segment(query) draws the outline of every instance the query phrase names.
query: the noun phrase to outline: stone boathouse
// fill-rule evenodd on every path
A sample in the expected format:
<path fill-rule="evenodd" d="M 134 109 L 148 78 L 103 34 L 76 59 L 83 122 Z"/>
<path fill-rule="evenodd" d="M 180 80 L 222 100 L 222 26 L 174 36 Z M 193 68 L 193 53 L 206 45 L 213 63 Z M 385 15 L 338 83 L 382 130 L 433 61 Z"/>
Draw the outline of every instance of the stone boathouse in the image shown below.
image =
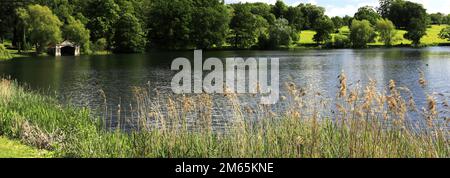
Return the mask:
<path fill-rule="evenodd" d="M 59 56 L 79 56 L 80 54 L 80 46 L 75 44 L 72 42 L 66 40 L 66 41 L 63 42 L 54 46 L 50 47 L 48 51 L 50 55 Z"/>

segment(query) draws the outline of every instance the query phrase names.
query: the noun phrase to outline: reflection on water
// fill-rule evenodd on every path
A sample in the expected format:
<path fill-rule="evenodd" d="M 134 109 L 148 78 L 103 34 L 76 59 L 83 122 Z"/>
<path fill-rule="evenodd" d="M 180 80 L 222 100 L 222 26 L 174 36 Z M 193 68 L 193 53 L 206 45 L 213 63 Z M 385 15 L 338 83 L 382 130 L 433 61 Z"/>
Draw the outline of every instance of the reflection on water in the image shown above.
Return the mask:
<path fill-rule="evenodd" d="M 407 87 L 411 90 L 419 108 L 425 105 L 425 93 L 431 93 L 435 92 L 447 100 L 450 96 L 450 69 L 450 47 L 431 47 L 422 49 L 398 48 L 394 49 L 342 50 L 301 50 L 279 51 L 216 51 L 204 52 L 204 58 L 213 57 L 223 58 L 230 57 L 280 57 L 280 83 L 294 82 L 299 86 L 311 87 L 320 92 L 327 97 L 332 99 L 337 91 L 338 82 L 337 77 L 342 70 L 346 72 L 350 85 L 359 82 L 363 85 L 371 79 L 376 80 L 379 88 L 383 89 L 391 79 L 397 81 L 397 85 Z M 171 61 L 178 57 L 193 58 L 193 51 L 185 51 L 181 52 L 153 52 L 146 54 L 68 57 L 46 57 L 24 58 L 0 62 L 0 75 L 9 76 L 37 90 L 56 92 L 61 98 L 61 102 L 69 102 L 98 109 L 104 101 L 99 94 L 100 89 L 106 93 L 108 105 L 115 106 L 119 104 L 126 106 L 132 104 L 133 86 L 145 86 L 151 88 L 156 88 L 163 93 L 170 93 L 170 82 L 175 72 L 170 70 Z M 424 90 L 418 85 L 419 69 L 424 71 L 427 80 L 429 84 Z"/>

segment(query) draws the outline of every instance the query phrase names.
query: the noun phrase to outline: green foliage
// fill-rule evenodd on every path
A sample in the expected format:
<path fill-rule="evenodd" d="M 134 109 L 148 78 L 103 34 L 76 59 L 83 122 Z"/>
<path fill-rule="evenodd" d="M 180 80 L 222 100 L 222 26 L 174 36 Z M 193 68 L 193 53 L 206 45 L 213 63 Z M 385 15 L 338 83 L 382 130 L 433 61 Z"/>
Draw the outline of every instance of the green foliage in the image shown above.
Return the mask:
<path fill-rule="evenodd" d="M 323 7 L 315 6 L 317 5 L 307 4 L 303 4 L 303 3 L 298 6 L 301 10 L 301 11 L 304 16 L 304 21 L 303 29 L 316 29 L 316 25 L 323 17 L 324 19 L 325 10 Z"/>
<path fill-rule="evenodd" d="M 114 52 L 121 53 L 130 53 L 143 52 L 145 45 L 145 39 L 143 31 L 141 26 L 137 18 L 133 15 L 129 13 L 124 13 L 117 22 L 115 28 L 116 31 L 113 38 L 114 44 Z"/>
<path fill-rule="evenodd" d="M 99 52 L 105 50 L 106 50 L 107 46 L 107 40 L 105 38 L 102 38 L 98 39 L 94 44 L 93 42 L 92 48 L 95 52 Z"/>
<path fill-rule="evenodd" d="M 226 6 L 218 0 L 204 1 L 206 0 L 182 0 L 171 2 L 164 0 L 156 0 L 151 3 L 148 17 L 149 39 L 151 47 L 169 49 L 183 49 L 192 47 L 203 48 L 209 48 L 221 46 L 225 41 L 229 29 L 230 15 Z M 164 16 L 164 20 L 160 19 Z"/>
<path fill-rule="evenodd" d="M 195 1 L 194 5 L 192 21 L 191 33 L 190 37 L 191 37 L 194 44 L 197 48 L 205 48 L 220 47 L 225 42 L 229 28 L 230 18 L 230 14 L 226 6 L 224 6 L 220 1 L 215 0 L 211 1 Z"/>
<path fill-rule="evenodd" d="M 368 6 L 364 6 L 364 7 L 359 8 L 357 12 L 355 13 L 354 18 L 354 19 L 359 20 L 368 20 L 372 25 L 376 24 L 377 20 L 381 18 L 381 16 L 375 11 L 373 7 Z"/>
<path fill-rule="evenodd" d="M 285 18 L 286 13 L 287 15 L 288 10 L 288 6 L 281 0 L 277 0 L 275 4 L 272 9 L 273 14 L 274 14 L 277 19 L 280 18 Z"/>
<path fill-rule="evenodd" d="M 251 8 L 251 12 L 256 15 L 262 16 L 269 24 L 274 24 L 274 23 L 276 19 L 275 15 L 272 12 L 272 8 L 269 4 L 263 3 L 250 3 L 252 4 L 248 4 Z"/>
<path fill-rule="evenodd" d="M 264 35 L 259 39 L 259 46 L 263 48 L 276 48 L 281 46 L 282 45 L 288 46 L 289 45 L 294 41 L 298 41 L 298 36 L 295 29 L 293 29 L 290 25 L 289 27 L 289 22 L 285 19 L 277 19 L 274 25 L 270 26 L 269 31 L 268 37 Z"/>
<path fill-rule="evenodd" d="M 87 26 L 91 33 L 91 41 L 95 41 L 101 38 L 106 38 L 110 47 L 113 42 L 112 38 L 114 35 L 114 27 L 116 22 L 119 18 L 120 12 L 121 11 L 120 7 L 116 4 L 114 0 L 88 0 L 86 6 L 84 10 L 86 14 L 83 14 L 89 21 L 86 26 Z"/>
<path fill-rule="evenodd" d="M 175 1 L 159 0 L 154 0 L 151 5 L 148 16 L 149 34 L 149 39 L 151 46 L 157 48 L 170 49 L 174 49 L 187 48 L 190 44 L 190 40 L 192 16 L 192 0 L 179 0 Z"/>
<path fill-rule="evenodd" d="M 334 48 L 347 48 L 351 47 L 351 42 L 347 35 L 337 34 L 334 36 L 333 47 Z"/>
<path fill-rule="evenodd" d="M 38 54 L 43 52 L 47 46 L 51 44 L 55 44 L 61 41 L 61 32 L 60 28 L 62 25 L 61 21 L 52 12 L 48 7 L 39 5 L 29 5 L 26 10 L 18 10 L 19 14 L 20 14 L 19 18 L 26 24 L 27 32 L 28 30 L 30 40 L 32 44 L 36 45 L 36 51 Z"/>
<path fill-rule="evenodd" d="M 382 18 L 388 18 L 390 14 L 389 14 L 391 6 L 391 5 L 394 0 L 379 0 L 379 7 L 377 8 L 377 12 L 380 14 Z"/>
<path fill-rule="evenodd" d="M 446 16 L 444 14 L 440 13 L 434 13 L 429 15 L 431 21 L 431 25 L 432 24 L 440 25 L 446 23 Z"/>
<path fill-rule="evenodd" d="M 412 126 L 406 122 L 378 122 L 379 114 L 387 113 L 385 119 L 389 121 L 395 121 L 400 118 L 397 113 L 406 104 L 402 97 L 394 98 L 395 102 L 400 103 L 395 110 L 377 106 L 387 106 L 386 101 L 363 109 L 376 115 L 366 114 L 360 109 L 353 107 L 374 93 L 376 97 L 385 97 L 386 91 L 373 89 L 372 85 L 361 87 L 368 89 L 366 93 L 355 88 L 356 98 L 361 98 L 354 101 L 347 101 L 346 97 L 338 98 L 339 103 L 350 103 L 340 107 L 341 117 L 338 122 L 320 114 L 319 112 L 333 110 L 328 106 L 319 103 L 324 99 L 320 96 L 305 96 L 307 105 L 318 106 L 312 109 L 287 103 L 287 106 L 300 112 L 313 114 L 282 113 L 278 116 L 269 116 L 266 109 L 250 108 L 258 114 L 268 115 L 258 120 L 257 124 L 245 119 L 242 112 L 246 106 L 233 99 L 229 100 L 237 108 L 229 112 L 235 113 L 240 124 L 229 124 L 226 133 L 212 131 L 211 121 L 207 119 L 200 120 L 194 130 L 184 125 L 187 121 L 186 117 L 196 112 L 209 117 L 213 114 L 202 105 L 189 105 L 187 111 L 172 111 L 178 116 L 170 121 L 178 125 L 166 124 L 166 120 L 162 119 L 151 122 L 145 118 L 141 118 L 138 131 L 122 131 L 119 126 L 116 130 L 103 130 L 103 120 L 86 109 L 59 105 L 56 99 L 23 89 L 14 82 L 0 79 L 0 132 L 4 137 L 21 139 L 26 144 L 37 147 L 44 146 L 56 157 L 93 158 L 130 157 L 169 158 L 238 157 L 279 158 L 312 158 L 316 157 L 331 158 L 367 157 L 371 158 L 422 157 L 430 158 L 448 157 L 450 150 L 448 135 L 445 125 L 434 125 L 419 131 L 407 129 Z M 136 111 L 152 111 L 151 115 L 160 118 L 168 117 L 162 110 L 168 110 L 166 105 L 151 106 L 144 105 Z M 195 103 L 210 103 L 209 99 L 190 98 L 186 99 Z M 142 101 L 154 96 L 142 93 L 137 93 Z M 171 99 L 177 105 L 181 105 L 186 101 Z M 4 142 L 0 137 L 0 151 Z M 170 99 L 162 97 L 157 99 L 163 101 Z M 293 94 L 288 97 L 299 97 Z M 426 119 L 426 115 L 418 119 Z"/>
<path fill-rule="evenodd" d="M 231 18 L 230 28 L 232 31 L 231 43 L 236 47 L 243 48 L 247 48 L 251 47 L 255 45 L 260 35 L 264 34 L 265 31 L 267 31 L 269 25 L 267 21 L 261 16 L 253 14 L 249 5 L 247 4 L 233 4 L 234 13 L 232 20 Z"/>
<path fill-rule="evenodd" d="M 442 29 L 440 33 L 439 32 L 439 37 L 443 39 L 446 39 L 450 41 L 450 27 L 448 27 L 443 29 Z"/>
<path fill-rule="evenodd" d="M 408 30 L 410 25 L 413 21 L 413 19 L 419 19 L 422 21 L 426 22 L 427 15 L 426 11 L 421 4 L 414 3 L 409 1 L 399 0 L 394 0 L 389 4 L 388 9 L 388 13 L 387 18 L 393 22 L 396 26 L 398 28 L 404 28 Z"/>
<path fill-rule="evenodd" d="M 343 17 L 344 26 L 351 26 L 351 24 L 354 18 L 350 16 L 347 15 Z"/>
<path fill-rule="evenodd" d="M 420 43 L 421 38 L 426 35 L 427 25 L 425 19 L 419 19 L 413 18 L 410 23 L 408 27 L 407 26 L 408 32 L 403 36 L 407 39 L 411 40 L 414 46 L 415 45 L 419 45 Z"/>
<path fill-rule="evenodd" d="M 333 21 L 333 25 L 334 25 L 336 31 L 337 31 L 341 28 L 347 24 L 345 23 L 343 18 L 338 16 L 334 16 L 336 17 L 332 17 L 331 20 Z"/>
<path fill-rule="evenodd" d="M 357 20 L 353 20 L 352 25 L 350 28 L 350 39 L 352 43 L 354 48 L 363 48 L 367 47 L 367 43 L 374 41 L 376 34 L 373 28 L 368 20 L 363 20 L 361 21 Z"/>
<path fill-rule="evenodd" d="M 90 45 L 90 32 L 81 21 L 76 19 L 72 17 L 68 17 L 66 26 L 64 24 L 63 31 L 63 35 L 66 40 L 70 40 L 76 44 L 81 46 L 83 51 L 88 54 L 91 52 Z"/>
<path fill-rule="evenodd" d="M 0 60 L 4 60 L 12 58 L 11 54 L 7 51 L 6 47 L 2 44 L 0 44 Z"/>
<path fill-rule="evenodd" d="M 386 46 L 391 46 L 395 39 L 397 32 L 395 28 L 395 26 L 390 20 L 386 19 L 379 19 L 376 24 L 375 27 L 376 31 L 379 33 L 380 39 L 385 45 Z"/>
<path fill-rule="evenodd" d="M 326 17 L 325 17 L 321 19 L 317 21 L 317 22 L 314 29 L 317 33 L 314 35 L 313 39 L 317 44 L 328 41 L 331 39 L 331 34 L 335 29 L 333 22 L 330 18 Z"/>
<path fill-rule="evenodd" d="M 284 18 L 286 18 L 291 26 L 295 29 L 294 30 L 298 31 L 302 30 L 303 26 L 305 22 L 303 16 L 304 16 L 302 12 L 300 7 L 294 7 L 290 6 L 288 9 Z"/>

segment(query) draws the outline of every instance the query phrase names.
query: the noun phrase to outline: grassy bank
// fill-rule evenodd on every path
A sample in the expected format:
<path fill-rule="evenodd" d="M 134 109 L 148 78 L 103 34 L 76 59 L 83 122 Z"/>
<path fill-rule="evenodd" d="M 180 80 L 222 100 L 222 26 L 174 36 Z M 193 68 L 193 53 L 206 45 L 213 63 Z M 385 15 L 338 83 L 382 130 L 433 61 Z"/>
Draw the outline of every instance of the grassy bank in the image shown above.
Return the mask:
<path fill-rule="evenodd" d="M 0 80 L 0 135 L 22 140 L 25 144 L 50 150 L 58 157 L 283 157 L 314 157 L 337 158 L 361 157 L 450 157 L 449 137 L 446 122 L 442 123 L 436 106 L 439 102 L 430 95 L 428 107 L 419 112 L 425 124 L 424 128 L 416 132 L 411 131 L 411 126 L 408 122 L 408 110 L 416 109 L 412 99 L 400 97 L 404 90 L 396 87 L 393 80 L 388 87 L 389 91 L 377 91 L 373 80 L 369 86 L 348 88 L 345 76 L 341 75 L 340 80 L 341 86 L 336 98 L 337 105 L 327 104 L 316 91 L 298 87 L 293 84 L 285 84 L 290 94 L 282 97 L 286 111 L 277 112 L 265 105 L 253 106 L 242 105 L 237 96 L 230 93 L 223 96 L 227 98 L 227 107 L 222 109 L 229 114 L 226 132 L 213 131 L 212 110 L 213 103 L 211 95 L 205 94 L 193 96 L 167 97 L 161 96 L 156 100 L 152 98 L 151 89 L 143 88 L 135 88 L 136 102 L 132 110 L 137 118 L 132 120 L 126 116 L 121 117 L 121 122 L 116 123 L 119 129 L 123 123 L 133 122 L 136 126 L 134 131 L 124 132 L 118 129 L 106 131 L 103 127 L 106 118 L 96 117 L 87 109 L 59 105 L 54 99 L 25 89 L 10 80 Z M 109 108 L 105 106 L 106 111 L 121 113 L 124 108 Z M 333 110 L 333 114 L 325 114 L 321 111 Z M 259 117 L 256 122 L 249 118 Z"/>
<path fill-rule="evenodd" d="M 0 137 L 0 158 L 44 158 L 49 157 L 52 155 L 47 151 L 43 150 L 39 150 L 35 148 L 33 148 L 29 146 L 24 145 L 21 143 L 17 141 L 10 140 L 6 138 L 2 137 Z"/>

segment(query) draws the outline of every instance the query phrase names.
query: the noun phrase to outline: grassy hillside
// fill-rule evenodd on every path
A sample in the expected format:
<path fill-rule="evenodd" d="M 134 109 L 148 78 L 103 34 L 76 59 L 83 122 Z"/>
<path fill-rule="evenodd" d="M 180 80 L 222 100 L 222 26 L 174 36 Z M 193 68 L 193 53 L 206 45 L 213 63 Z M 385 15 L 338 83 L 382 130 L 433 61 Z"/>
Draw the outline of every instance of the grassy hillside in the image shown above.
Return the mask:
<path fill-rule="evenodd" d="M 442 29 L 447 27 L 449 25 L 432 25 L 427 31 L 427 35 L 422 38 L 421 43 L 424 45 L 431 45 L 446 44 L 450 44 L 450 41 L 443 39 L 439 38 L 439 34 Z M 305 30 L 301 32 L 299 44 L 302 45 L 308 45 L 315 44 L 314 40 L 313 42 L 313 37 L 316 33 L 315 31 L 309 30 Z M 397 35 L 397 41 L 393 44 L 396 45 L 407 44 L 411 44 L 411 41 L 408 40 L 403 37 L 405 33 L 408 33 L 404 30 L 398 30 Z M 345 34 L 349 34 L 350 32 L 349 28 L 350 27 L 346 26 L 340 29 L 340 33 Z M 368 45 L 376 46 L 383 45 L 383 43 L 381 42 L 374 42 L 376 43 L 371 43 Z M 334 37 L 335 33 L 331 35 Z"/>

